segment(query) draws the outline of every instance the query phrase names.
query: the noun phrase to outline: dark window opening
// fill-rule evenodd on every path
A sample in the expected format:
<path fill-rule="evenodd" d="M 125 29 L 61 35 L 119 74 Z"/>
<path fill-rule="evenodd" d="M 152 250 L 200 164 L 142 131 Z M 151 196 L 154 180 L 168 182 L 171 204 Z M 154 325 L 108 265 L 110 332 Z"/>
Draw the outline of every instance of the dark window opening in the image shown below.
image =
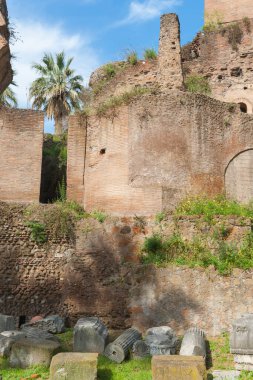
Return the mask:
<path fill-rule="evenodd" d="M 247 105 L 244 103 L 239 103 L 241 112 L 246 113 L 247 113 Z"/>
<path fill-rule="evenodd" d="M 100 150 L 100 155 L 104 155 L 106 152 L 106 148 L 104 148 Z"/>
<path fill-rule="evenodd" d="M 19 328 L 24 324 L 26 323 L 26 318 L 27 320 L 26 316 L 22 315 L 23 316 L 19 316 L 19 322 L 18 326 Z"/>

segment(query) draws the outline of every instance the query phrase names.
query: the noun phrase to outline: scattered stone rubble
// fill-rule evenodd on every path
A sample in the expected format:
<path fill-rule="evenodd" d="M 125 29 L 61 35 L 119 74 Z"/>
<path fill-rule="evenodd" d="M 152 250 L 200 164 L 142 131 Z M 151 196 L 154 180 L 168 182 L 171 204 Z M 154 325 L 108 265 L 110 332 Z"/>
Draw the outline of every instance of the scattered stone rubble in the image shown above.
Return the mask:
<path fill-rule="evenodd" d="M 126 359 L 135 342 L 141 339 L 141 335 L 139 331 L 135 329 L 131 328 L 127 330 L 117 338 L 114 342 L 109 344 L 106 348 L 104 354 L 107 357 L 111 360 L 115 362 L 120 364 L 121 363 Z"/>

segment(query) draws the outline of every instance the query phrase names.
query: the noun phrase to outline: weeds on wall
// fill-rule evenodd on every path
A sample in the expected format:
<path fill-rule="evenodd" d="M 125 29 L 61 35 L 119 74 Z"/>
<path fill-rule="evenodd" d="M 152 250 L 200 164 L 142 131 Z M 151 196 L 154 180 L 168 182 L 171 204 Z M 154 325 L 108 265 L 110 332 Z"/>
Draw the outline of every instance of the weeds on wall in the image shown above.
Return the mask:
<path fill-rule="evenodd" d="M 238 23 L 234 23 L 225 27 L 222 32 L 224 36 L 226 33 L 228 40 L 228 42 L 231 46 L 234 51 L 238 51 L 238 45 L 240 45 L 242 41 L 243 35 L 243 31 Z"/>
<path fill-rule="evenodd" d="M 223 216 L 242 217 L 237 223 L 245 224 L 245 218 L 253 221 L 253 205 L 244 206 L 234 201 L 229 201 L 223 195 L 212 199 L 205 197 L 188 198 L 181 203 L 176 210 L 174 215 L 176 227 L 181 217 L 186 216 L 200 216 L 198 221 L 200 229 L 196 232 L 195 237 L 192 241 L 188 241 L 182 238 L 178 228 L 176 228 L 173 236 L 167 236 L 161 233 L 155 233 L 150 237 L 146 238 L 143 246 L 141 258 L 143 263 L 147 264 L 152 263 L 158 266 L 165 266 L 169 264 L 181 265 L 185 265 L 189 267 L 202 267 L 206 268 L 213 265 L 221 275 L 229 275 L 235 267 L 245 270 L 253 268 L 253 232 L 248 233 L 238 245 L 227 240 L 232 232 L 231 225 L 223 221 L 217 220 L 217 216 Z M 204 228 L 205 233 L 201 232 L 201 228 Z"/>
<path fill-rule="evenodd" d="M 206 18 L 206 22 L 202 29 L 204 33 L 209 33 L 219 31 L 222 27 L 223 20 L 223 16 L 220 12 L 216 11 L 208 15 L 207 13 Z"/>
<path fill-rule="evenodd" d="M 101 224 L 104 223 L 107 217 L 107 214 L 99 210 L 95 210 L 89 215 L 93 218 L 99 221 Z"/>
<path fill-rule="evenodd" d="M 136 51 L 134 50 L 130 51 L 129 51 L 126 56 L 126 59 L 127 63 L 128 63 L 133 66 L 137 64 L 138 62 L 138 55 Z"/>
<path fill-rule="evenodd" d="M 150 89 L 146 87 L 135 87 L 131 90 L 126 92 L 118 96 L 114 96 L 110 97 L 107 101 L 102 103 L 96 108 L 95 112 L 96 116 L 100 117 L 115 117 L 117 109 L 122 106 L 130 104 L 133 100 L 134 99 L 143 95 L 151 91 L 150 90 Z"/>
<path fill-rule="evenodd" d="M 47 235 L 46 228 L 45 224 L 43 224 L 37 221 L 31 221 L 26 223 L 27 226 L 30 230 L 30 234 L 31 240 L 37 243 L 38 244 L 45 244 L 48 239 Z"/>
<path fill-rule="evenodd" d="M 144 54 L 144 59 L 148 61 L 149 60 L 153 60 L 157 59 L 157 54 L 155 50 L 156 49 L 149 48 L 147 49 L 145 49 Z"/>
<path fill-rule="evenodd" d="M 247 33 L 250 34 L 252 30 L 251 27 L 251 22 L 249 18 L 248 17 L 244 17 L 243 20 L 243 24 L 245 28 Z"/>
<path fill-rule="evenodd" d="M 210 85 L 208 81 L 205 77 L 197 75 L 188 75 L 185 80 L 185 84 L 186 90 L 192 93 L 197 93 L 209 95 L 211 94 L 211 89 Z"/>

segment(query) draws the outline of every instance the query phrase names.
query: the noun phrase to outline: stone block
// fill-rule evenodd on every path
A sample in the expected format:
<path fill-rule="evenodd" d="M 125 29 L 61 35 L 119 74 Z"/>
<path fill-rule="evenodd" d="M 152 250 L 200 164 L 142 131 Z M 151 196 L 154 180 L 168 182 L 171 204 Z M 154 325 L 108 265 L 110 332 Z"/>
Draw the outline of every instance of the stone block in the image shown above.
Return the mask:
<path fill-rule="evenodd" d="M 97 364 L 98 354 L 94 353 L 60 353 L 53 357 L 50 368 L 50 380 L 97 380 Z"/>
<path fill-rule="evenodd" d="M 119 364 L 123 362 L 127 357 L 135 342 L 141 339 L 141 335 L 139 331 L 133 328 L 130 328 L 122 333 L 114 342 L 109 344 L 106 348 L 104 354 L 107 357 L 111 360 Z"/>
<path fill-rule="evenodd" d="M 85 318 L 79 319 L 77 323 L 74 328 L 74 352 L 97 353 L 103 353 L 104 351 L 108 336 L 108 331 L 106 327 L 99 319 L 95 317 Z"/>
<path fill-rule="evenodd" d="M 166 326 L 160 326 L 162 327 L 158 327 L 152 328 L 147 330 L 145 340 L 145 342 L 148 346 L 150 350 L 150 353 L 152 356 L 157 355 L 174 355 L 176 352 L 177 338 L 174 332 L 170 327 Z"/>
<path fill-rule="evenodd" d="M 246 355 L 253 355 L 253 314 L 244 314 L 237 320 L 232 324 L 232 332 L 230 338 L 230 349 L 231 353 L 235 354 Z"/>
<path fill-rule="evenodd" d="M 21 331 L 25 334 L 28 339 L 36 339 L 49 340 L 54 341 L 59 343 L 59 338 L 56 336 L 55 336 L 52 334 L 42 330 L 36 327 L 32 327 L 27 325 L 23 325 Z"/>
<path fill-rule="evenodd" d="M 205 335 L 204 331 L 201 330 L 197 328 L 190 328 L 185 334 L 182 343 L 180 351 L 180 355 L 187 356 L 201 356 L 205 358 L 206 356 L 206 348 Z"/>
<path fill-rule="evenodd" d="M 52 315 L 54 316 L 49 316 L 45 318 L 41 319 L 34 320 L 30 322 L 27 324 L 23 325 L 24 328 L 29 327 L 34 327 L 38 328 L 43 331 L 54 334 L 59 334 L 64 332 L 65 330 L 65 319 L 57 315 Z"/>
<path fill-rule="evenodd" d="M 205 380 L 207 379 L 207 375 L 205 366 L 205 362 L 203 358 L 199 356 L 194 357 L 192 356 L 154 356 L 152 360 L 152 379 L 155 380 Z"/>
<path fill-rule="evenodd" d="M 59 343 L 47 340 L 33 339 L 21 339 L 13 344 L 10 357 L 10 366 L 16 368 L 26 368 L 37 365 L 42 365 L 49 366 L 51 361 L 52 357 L 56 354 L 60 347 Z"/>
<path fill-rule="evenodd" d="M 0 314 L 0 333 L 5 331 L 14 330 L 15 330 L 15 321 L 14 317 L 6 315 Z"/>
<path fill-rule="evenodd" d="M 25 338 L 25 334 L 21 332 L 17 331 L 8 331 L 0 334 L 0 357 L 7 357 L 10 355 L 11 349 L 14 343 L 19 340 Z"/>
<path fill-rule="evenodd" d="M 213 380 L 238 380 L 240 375 L 240 371 L 236 371 L 232 370 L 231 371 L 221 370 L 216 370 L 218 371 L 213 371 L 212 376 L 213 374 Z"/>
<path fill-rule="evenodd" d="M 253 355 L 244 355 L 236 354 L 238 355 L 234 355 L 235 368 L 238 370 L 240 370 L 253 371 Z"/>
<path fill-rule="evenodd" d="M 134 343 L 132 351 L 133 351 L 133 355 L 134 359 L 142 359 L 146 357 L 150 356 L 150 348 L 145 341 L 141 340 L 139 340 Z"/>

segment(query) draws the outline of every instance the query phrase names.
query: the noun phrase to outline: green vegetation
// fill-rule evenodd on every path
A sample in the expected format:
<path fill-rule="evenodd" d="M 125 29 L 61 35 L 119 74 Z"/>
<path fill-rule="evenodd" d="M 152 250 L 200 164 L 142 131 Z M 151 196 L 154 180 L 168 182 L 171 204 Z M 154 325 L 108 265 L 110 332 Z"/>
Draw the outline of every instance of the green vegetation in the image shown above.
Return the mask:
<path fill-rule="evenodd" d="M 248 17 L 244 17 L 243 19 L 243 23 L 245 27 L 248 34 L 251 33 L 251 22 L 249 18 Z"/>
<path fill-rule="evenodd" d="M 31 232 L 31 240 L 36 242 L 38 244 L 43 244 L 47 241 L 47 237 L 46 228 L 45 224 L 43 224 L 37 221 L 31 221 L 26 224 L 29 228 Z"/>
<path fill-rule="evenodd" d="M 144 59 L 147 60 L 153 60 L 157 59 L 157 54 L 155 50 L 153 49 L 145 49 L 144 54 Z"/>
<path fill-rule="evenodd" d="M 238 50 L 238 45 L 241 44 L 243 36 L 243 32 L 239 24 L 238 23 L 234 23 L 229 25 L 223 30 L 224 35 L 226 33 L 227 33 L 228 39 L 229 44 L 231 45 L 233 50 L 236 51 Z"/>
<path fill-rule="evenodd" d="M 158 266 L 165 266 L 173 264 L 178 265 L 185 265 L 189 267 L 202 267 L 206 268 L 213 266 L 221 275 L 229 275 L 235 267 L 244 270 L 253 268 L 253 231 L 246 234 L 240 243 L 236 242 L 227 241 L 231 232 L 231 226 L 217 217 L 224 216 L 234 216 L 242 218 L 238 222 L 243 225 L 246 221 L 246 218 L 253 220 L 253 209 L 251 205 L 245 206 L 233 201 L 226 200 L 223 196 L 212 199 L 205 197 L 193 198 L 187 199 L 180 204 L 176 210 L 174 216 L 176 226 L 173 235 L 167 235 L 161 232 L 146 238 L 142 250 L 141 259 L 144 264 L 154 264 Z M 183 239 L 177 227 L 177 224 L 181 217 L 186 215 L 200 216 L 195 225 L 199 224 L 199 230 L 197 229 L 194 239 L 190 240 Z"/>
<path fill-rule="evenodd" d="M 110 63 L 106 64 L 103 68 L 103 69 L 107 79 L 109 79 L 115 76 L 118 70 L 116 65 L 112 63 Z"/>
<path fill-rule="evenodd" d="M 9 368 L 7 364 L 5 366 L 1 366 L 0 373 L 2 376 L 4 380 L 17 380 L 24 379 L 28 380 L 32 379 L 31 376 L 36 374 L 40 376 L 39 380 L 48 380 L 49 378 L 49 370 L 47 367 L 43 366 L 38 366 L 27 369 L 17 369 Z"/>
<path fill-rule="evenodd" d="M 204 26 L 203 25 L 203 30 L 205 33 L 209 33 L 214 32 L 221 29 L 223 20 L 223 16 L 220 12 L 216 11 L 211 14 L 212 15 L 207 15 L 207 20 Z"/>
<path fill-rule="evenodd" d="M 110 362 L 107 358 L 100 356 L 99 360 L 98 371 L 98 379 L 101 380 L 143 380 L 152 380 L 151 367 L 151 359 L 137 360 L 132 360 L 124 362 L 121 364 L 117 365 L 114 363 Z"/>
<path fill-rule="evenodd" d="M 103 212 L 98 210 L 94 210 L 90 215 L 92 217 L 97 220 L 101 223 L 104 223 L 105 219 L 106 221 L 107 216 L 108 215 Z"/>
<path fill-rule="evenodd" d="M 45 54 L 41 63 L 34 64 L 32 67 L 36 70 L 40 77 L 32 83 L 30 90 L 30 97 L 33 103 L 33 108 L 43 110 L 50 119 L 54 118 L 55 124 L 55 134 L 60 135 L 64 132 L 64 122 L 66 121 L 66 117 L 74 110 L 80 110 L 81 106 L 81 97 L 83 88 L 82 84 L 83 78 L 79 75 L 75 75 L 75 71 L 70 67 L 74 58 L 66 59 L 64 51 L 54 56 L 51 54 Z"/>
<path fill-rule="evenodd" d="M 234 369 L 234 365 L 233 354 L 230 354 L 229 338 L 229 334 L 228 333 L 224 333 L 219 336 L 215 338 L 210 339 L 209 342 L 210 349 L 207 356 L 207 365 L 210 369 L 211 366 L 215 369 L 225 370 Z"/>
<path fill-rule="evenodd" d="M 189 75 L 191 76 L 187 76 L 185 80 L 185 85 L 188 92 L 195 93 L 205 94 L 207 95 L 211 94 L 211 89 L 210 85 L 208 81 L 205 77 L 197 75 Z"/>
<path fill-rule="evenodd" d="M 134 66 L 135 65 L 138 63 L 138 56 L 137 52 L 133 50 L 134 51 L 129 51 L 126 56 L 126 60 L 129 64 Z"/>
<path fill-rule="evenodd" d="M 176 215 L 200 215 L 204 216 L 206 220 L 209 220 L 216 215 L 222 215 L 229 216 L 229 215 L 245 217 L 253 218 L 253 205 L 243 205 L 235 201 L 228 200 L 223 196 L 218 196 L 213 198 L 203 197 L 194 197 L 188 198 L 180 203 L 176 210 Z"/>
<path fill-rule="evenodd" d="M 41 186 L 41 193 L 40 202 L 45 203 L 54 202 L 56 199 L 65 200 L 66 196 L 66 180 L 67 158 L 67 135 L 56 136 L 48 134 L 46 134 L 44 138 L 43 149 L 42 175 Z"/>
<path fill-rule="evenodd" d="M 166 214 L 165 212 L 161 212 L 157 214 L 156 215 L 155 217 L 156 223 L 160 223 L 166 218 Z"/>
<path fill-rule="evenodd" d="M 137 97 L 141 96 L 146 93 L 150 91 L 147 87 L 134 87 L 133 89 L 122 94 L 118 96 L 113 96 L 109 98 L 106 102 L 100 104 L 95 111 L 95 114 L 99 117 L 114 117 L 118 108 L 124 105 L 128 105 L 129 104 Z"/>
<path fill-rule="evenodd" d="M 6 90 L 1 93 L 0 94 L 0 107 L 13 108 L 17 108 L 18 104 L 18 102 L 14 91 L 11 86 L 16 86 L 16 85 L 13 81 L 12 83 Z"/>

